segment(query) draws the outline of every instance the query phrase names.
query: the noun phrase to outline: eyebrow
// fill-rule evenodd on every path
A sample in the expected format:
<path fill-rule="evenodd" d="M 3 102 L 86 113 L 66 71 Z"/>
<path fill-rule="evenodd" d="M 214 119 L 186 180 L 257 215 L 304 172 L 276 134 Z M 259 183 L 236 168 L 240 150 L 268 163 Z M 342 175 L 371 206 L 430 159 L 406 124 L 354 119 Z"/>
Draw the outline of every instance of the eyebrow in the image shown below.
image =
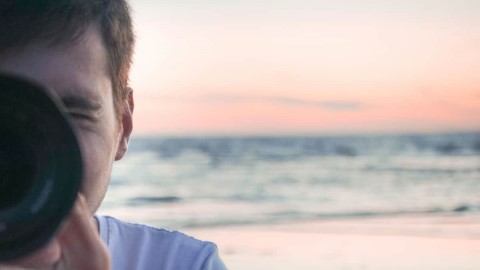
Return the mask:
<path fill-rule="evenodd" d="M 66 108 L 73 109 L 73 108 L 91 111 L 99 111 L 102 107 L 100 102 L 93 100 L 81 97 L 75 96 L 66 96 L 61 98 L 62 101 Z"/>

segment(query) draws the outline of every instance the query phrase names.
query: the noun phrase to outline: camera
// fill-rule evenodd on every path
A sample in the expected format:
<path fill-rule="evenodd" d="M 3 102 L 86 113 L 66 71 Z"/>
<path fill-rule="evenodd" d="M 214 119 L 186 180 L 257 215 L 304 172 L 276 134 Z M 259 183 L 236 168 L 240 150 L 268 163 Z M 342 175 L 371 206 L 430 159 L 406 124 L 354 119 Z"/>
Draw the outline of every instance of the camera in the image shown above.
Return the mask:
<path fill-rule="evenodd" d="M 81 184 L 83 169 L 81 151 L 72 123 L 59 98 L 45 88 L 25 78 L 4 74 L 0 74 L 0 261 L 14 259 L 24 256 L 45 244 L 52 238 L 62 222 L 69 213 L 74 203 Z"/>

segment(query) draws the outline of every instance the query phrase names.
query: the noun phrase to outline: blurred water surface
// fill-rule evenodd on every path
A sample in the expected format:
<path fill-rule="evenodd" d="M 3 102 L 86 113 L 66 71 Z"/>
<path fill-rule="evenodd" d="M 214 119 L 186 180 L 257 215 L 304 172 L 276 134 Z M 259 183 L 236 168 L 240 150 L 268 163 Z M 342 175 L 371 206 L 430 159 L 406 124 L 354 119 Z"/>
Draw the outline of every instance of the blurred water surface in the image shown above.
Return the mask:
<path fill-rule="evenodd" d="M 266 224 L 278 222 L 328 218 L 379 216 L 420 213 L 426 215 L 444 213 L 467 215 L 480 215 L 480 133 L 461 134 L 317 137 L 245 137 L 175 138 L 155 137 L 133 138 L 126 159 L 115 164 L 109 191 L 99 213 L 113 215 L 124 219 L 168 228 L 203 227 L 248 224 Z"/>

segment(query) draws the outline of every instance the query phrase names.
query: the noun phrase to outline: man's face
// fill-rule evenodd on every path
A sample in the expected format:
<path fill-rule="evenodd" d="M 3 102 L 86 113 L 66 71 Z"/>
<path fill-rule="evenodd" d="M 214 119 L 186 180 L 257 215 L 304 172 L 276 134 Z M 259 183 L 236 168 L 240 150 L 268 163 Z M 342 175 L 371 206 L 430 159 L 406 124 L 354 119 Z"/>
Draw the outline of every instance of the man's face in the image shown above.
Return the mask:
<path fill-rule="evenodd" d="M 44 43 L 34 43 L 19 52 L 5 53 L 0 56 L 0 71 L 28 78 L 42 85 L 58 95 L 63 101 L 74 122 L 82 150 L 84 162 L 84 179 L 82 190 L 92 213 L 97 209 L 104 197 L 110 177 L 113 161 L 122 157 L 125 152 L 131 130 L 131 118 L 129 113 L 121 117 L 122 121 L 117 121 L 113 103 L 112 83 L 108 72 L 107 57 L 106 51 L 98 28 L 92 25 L 78 42 L 53 47 L 49 47 Z"/>

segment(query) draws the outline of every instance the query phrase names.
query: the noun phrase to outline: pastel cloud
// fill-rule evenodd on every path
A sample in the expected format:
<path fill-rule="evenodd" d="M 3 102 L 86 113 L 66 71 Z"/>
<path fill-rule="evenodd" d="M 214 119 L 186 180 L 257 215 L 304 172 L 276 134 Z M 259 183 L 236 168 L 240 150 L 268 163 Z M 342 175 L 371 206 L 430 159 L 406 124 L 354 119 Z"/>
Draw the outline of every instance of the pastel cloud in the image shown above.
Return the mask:
<path fill-rule="evenodd" d="M 267 103 L 275 105 L 284 106 L 309 107 L 317 107 L 325 110 L 338 111 L 357 111 L 364 108 L 366 104 L 356 101 L 337 101 L 333 100 L 321 101 L 307 99 L 284 97 L 266 96 L 242 96 L 234 95 L 213 94 L 209 95 L 205 95 L 194 97 L 157 97 L 158 100 L 180 102 L 222 103 L 262 103 L 266 104 Z"/>
<path fill-rule="evenodd" d="M 347 101 L 318 101 L 306 100 L 291 98 L 283 98 L 273 97 L 267 99 L 270 101 L 276 103 L 288 105 L 299 106 L 307 106 L 322 107 L 320 108 L 336 111 L 354 111 L 362 109 L 364 106 L 361 102 Z"/>

